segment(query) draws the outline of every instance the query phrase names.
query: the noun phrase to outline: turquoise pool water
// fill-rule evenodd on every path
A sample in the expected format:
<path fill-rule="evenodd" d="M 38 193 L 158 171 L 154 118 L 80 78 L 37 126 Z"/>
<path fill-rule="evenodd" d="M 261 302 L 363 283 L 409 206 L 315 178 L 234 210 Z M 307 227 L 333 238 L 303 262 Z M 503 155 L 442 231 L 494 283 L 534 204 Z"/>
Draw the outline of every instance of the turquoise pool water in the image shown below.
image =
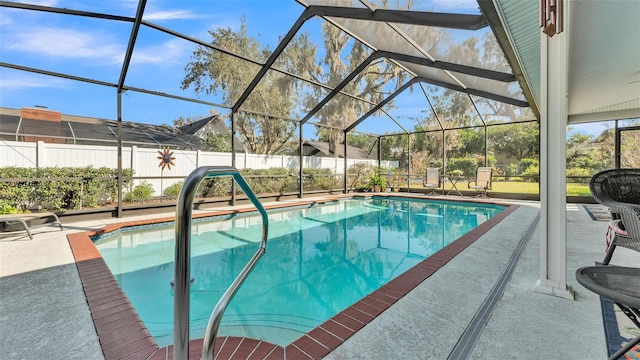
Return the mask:
<path fill-rule="evenodd" d="M 498 205 L 456 202 L 377 198 L 354 199 L 269 212 L 270 230 L 267 251 L 229 305 L 222 320 L 218 335 L 246 336 L 285 346 L 404 272 L 504 209 Z M 173 292 L 171 286 L 174 268 L 174 224 L 133 228 L 95 239 L 95 244 L 141 318 L 160 346 L 172 343 L 173 312 Z M 219 298 L 255 252 L 261 236 L 262 224 L 259 216 L 258 215 L 226 216 L 206 221 L 194 220 L 192 236 L 191 338 L 202 338 L 210 314 Z"/>

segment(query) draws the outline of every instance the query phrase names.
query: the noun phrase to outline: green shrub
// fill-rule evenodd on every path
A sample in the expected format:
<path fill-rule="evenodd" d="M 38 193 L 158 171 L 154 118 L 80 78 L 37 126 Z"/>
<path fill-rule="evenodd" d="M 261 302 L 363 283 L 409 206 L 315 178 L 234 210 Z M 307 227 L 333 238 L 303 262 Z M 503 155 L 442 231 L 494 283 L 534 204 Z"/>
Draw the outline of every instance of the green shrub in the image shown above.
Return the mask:
<path fill-rule="evenodd" d="M 465 158 L 453 158 L 449 159 L 447 166 L 447 173 L 451 173 L 454 170 L 462 170 L 464 177 L 471 177 L 475 176 L 476 168 L 478 167 L 478 163 L 476 159 L 467 157 Z"/>
<path fill-rule="evenodd" d="M 592 170 L 585 168 L 576 167 L 578 168 L 571 168 L 566 170 L 567 182 L 572 183 L 588 183 L 590 178 L 592 175 Z M 570 178 L 572 177 L 582 177 L 580 178 Z"/>
<path fill-rule="evenodd" d="M 516 164 L 511 163 L 504 169 L 505 181 L 509 181 L 513 175 L 514 176 L 518 174 L 518 173 Z"/>
<path fill-rule="evenodd" d="M 6 204 L 16 208 L 26 208 L 38 206 L 51 211 L 56 211 L 98 206 L 114 201 L 117 196 L 117 170 L 104 167 L 99 168 L 87 167 L 60 167 L 30 168 L 8 167 L 0 169 L 0 178 L 17 178 L 34 179 L 20 182 L 0 182 L 0 199 Z M 131 177 L 133 173 L 130 169 L 123 169 L 123 177 L 126 179 Z"/>
<path fill-rule="evenodd" d="M 146 181 L 142 181 L 139 185 L 135 186 L 133 190 L 129 192 L 127 192 L 123 198 L 124 201 L 128 202 L 150 200 L 153 196 L 154 190 L 152 185 Z"/>
<path fill-rule="evenodd" d="M 304 185 L 304 191 L 325 190 L 330 190 L 338 188 L 341 186 L 339 177 L 338 179 L 335 175 L 331 169 L 303 169 Z"/>
<path fill-rule="evenodd" d="M 196 192 L 197 196 L 206 198 L 211 197 L 229 196 L 231 192 L 232 179 L 228 177 L 217 177 L 203 180 L 200 184 Z"/>
<path fill-rule="evenodd" d="M 0 214 L 20 214 L 24 212 L 17 208 L 7 204 L 2 204 L 0 207 Z"/>
<path fill-rule="evenodd" d="M 437 168 L 441 169 L 441 171 L 443 167 L 443 163 L 441 158 L 436 158 L 438 159 L 432 158 L 428 163 L 428 167 Z"/>
<path fill-rule="evenodd" d="M 30 205 L 33 201 L 33 183 L 26 181 L 24 182 L 0 182 L 0 206 L 4 207 L 5 206 L 17 209 Z M 33 169 L 12 167 L 0 168 L 0 178 L 34 178 Z"/>
<path fill-rule="evenodd" d="M 381 186 L 381 191 L 385 191 L 386 187 L 386 181 L 387 183 L 386 174 L 385 176 L 386 170 L 383 168 L 379 166 L 375 168 L 374 172 L 369 181 L 369 182 L 368 186 L 372 189 L 377 185 Z"/>
<path fill-rule="evenodd" d="M 523 158 L 522 160 L 521 158 L 519 165 L 520 169 L 520 174 L 524 174 L 531 166 L 534 166 L 539 168 L 539 161 L 538 159 L 530 158 Z"/>
<path fill-rule="evenodd" d="M 273 167 L 275 168 L 263 169 L 247 169 L 241 170 L 242 175 L 243 175 L 252 189 L 257 194 L 262 194 L 277 193 L 281 194 L 288 191 L 290 183 L 292 180 L 290 175 L 294 175 L 287 169 L 282 167 Z"/>
<path fill-rule="evenodd" d="M 524 178 L 526 182 L 536 182 L 538 181 L 539 173 L 539 165 L 531 165 L 525 171 L 520 174 Z"/>
<path fill-rule="evenodd" d="M 265 194 L 281 194 L 298 191 L 298 171 L 279 167 L 265 169 L 242 169 L 240 172 L 251 188 L 253 192 L 258 195 Z M 305 179 L 305 190 L 333 189 L 338 182 L 330 169 L 304 169 L 303 175 Z M 200 185 L 197 192 L 200 197 L 213 197 L 230 196 L 232 179 L 228 177 L 205 179 Z M 238 194 L 243 192 L 238 186 L 236 190 Z"/>
<path fill-rule="evenodd" d="M 490 154 L 487 158 L 487 166 L 492 167 L 494 167 L 497 162 L 495 156 Z M 484 166 L 482 162 L 481 164 L 478 164 L 478 166 Z"/>
<path fill-rule="evenodd" d="M 368 163 L 364 162 L 359 162 L 352 165 L 347 169 L 348 177 L 348 186 L 351 188 L 358 188 L 366 186 L 370 177 L 374 170 L 374 166 Z"/>
<path fill-rule="evenodd" d="M 179 181 L 169 186 L 163 191 L 163 195 L 166 197 L 173 198 L 177 198 L 179 195 L 183 185 L 183 181 Z"/>

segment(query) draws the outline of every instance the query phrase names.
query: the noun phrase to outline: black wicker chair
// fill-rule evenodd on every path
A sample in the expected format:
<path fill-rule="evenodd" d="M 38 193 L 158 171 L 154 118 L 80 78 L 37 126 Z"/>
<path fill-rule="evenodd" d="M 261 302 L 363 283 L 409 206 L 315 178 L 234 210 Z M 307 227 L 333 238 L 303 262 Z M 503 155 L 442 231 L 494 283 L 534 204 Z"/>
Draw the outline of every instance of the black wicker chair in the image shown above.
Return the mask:
<path fill-rule="evenodd" d="M 629 318 L 634 324 L 640 328 L 640 268 L 623 267 L 615 266 L 591 266 L 578 269 L 575 275 L 578 282 L 586 288 L 604 297 L 611 299 Z M 640 343 L 640 335 L 638 335 L 615 353 L 609 359 L 614 360 L 619 358 Z"/>
<path fill-rule="evenodd" d="M 640 169 L 614 169 L 603 171 L 594 175 L 590 182 L 590 189 L 592 194 L 597 201 L 604 205 L 609 206 L 612 219 L 609 230 L 613 231 L 613 237 L 602 265 L 608 265 L 616 247 L 620 246 L 632 249 L 640 252 Z"/>
<path fill-rule="evenodd" d="M 601 203 L 609 206 L 613 203 L 623 203 L 640 205 L 640 169 L 635 168 L 631 169 L 612 169 L 603 171 L 596 174 L 591 178 L 590 185 L 591 194 Z"/>

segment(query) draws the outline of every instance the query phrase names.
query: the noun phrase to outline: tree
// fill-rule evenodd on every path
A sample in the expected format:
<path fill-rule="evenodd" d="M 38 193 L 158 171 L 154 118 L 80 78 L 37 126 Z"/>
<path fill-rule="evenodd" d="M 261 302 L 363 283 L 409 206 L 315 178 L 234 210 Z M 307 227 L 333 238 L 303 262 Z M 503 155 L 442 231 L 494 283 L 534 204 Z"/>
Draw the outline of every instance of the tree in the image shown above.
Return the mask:
<path fill-rule="evenodd" d="M 492 126 L 488 130 L 494 134 L 490 141 L 494 143 L 494 151 L 519 159 L 525 156 L 535 156 L 538 152 L 538 130 L 535 124 L 529 133 L 520 132 L 507 123 L 522 120 L 532 120 L 533 116 L 528 108 L 520 109 L 512 105 L 489 99 L 478 97 L 472 97 L 475 106 L 467 93 L 429 86 L 435 113 L 426 109 L 413 130 L 418 131 L 431 128 L 440 121 L 445 128 L 482 126 L 482 119 L 487 124 L 506 122 L 505 126 Z M 487 33 L 483 38 L 471 37 L 460 43 L 455 43 L 445 30 L 440 40 L 445 43 L 448 50 L 447 58 L 452 59 L 457 63 L 500 71 L 509 71 L 500 47 L 491 34 Z M 484 154 L 484 130 L 480 127 L 446 131 L 446 147 L 447 158 L 464 157 L 473 154 Z M 491 81 L 493 91 L 506 96 L 518 98 L 517 88 L 511 88 L 509 83 Z M 443 145 L 441 135 L 432 136 L 431 154 L 440 154 Z M 412 152 L 425 150 L 413 146 L 412 141 Z M 466 84 L 473 88 L 475 84 Z"/>
<path fill-rule="evenodd" d="M 227 129 L 228 132 L 223 134 L 217 133 L 208 133 L 207 138 L 201 141 L 201 149 L 206 151 L 223 152 L 230 152 L 232 151 L 230 131 Z M 181 116 L 178 118 L 173 120 L 173 126 L 178 127 L 186 125 L 200 120 L 204 118 L 204 116 L 193 116 L 185 117 Z M 219 115 L 213 110 L 209 110 L 210 116 Z"/>
<path fill-rule="evenodd" d="M 355 95 L 358 99 L 348 96 L 339 94 L 315 114 L 320 123 L 331 126 L 336 128 L 318 127 L 318 135 L 329 142 L 330 149 L 335 153 L 335 148 L 342 138 L 342 129 L 352 124 L 358 119 L 359 115 L 364 113 L 372 106 L 367 102 L 378 103 L 389 94 L 384 91 L 389 82 L 393 82 L 393 86 L 396 90 L 405 80 L 407 76 L 403 70 L 393 63 L 379 58 L 357 75 L 342 91 Z M 322 62 L 327 71 L 317 74 L 317 81 L 333 86 L 337 85 L 371 54 L 371 50 L 358 40 L 350 43 L 351 37 L 330 23 L 326 22 L 322 26 L 325 51 L 326 56 Z M 306 97 L 306 105 L 311 109 L 324 95 L 327 91 L 316 87 L 313 92 Z M 345 57 L 344 52 L 351 46 L 351 50 Z"/>
<path fill-rule="evenodd" d="M 377 156 L 378 150 L 377 141 L 377 137 L 369 135 L 356 133 L 349 133 L 347 136 L 347 142 L 349 146 L 353 146 L 358 148 L 367 153 L 371 156 Z"/>
<path fill-rule="evenodd" d="M 630 130 L 622 132 L 621 137 L 621 166 L 629 168 L 640 168 L 640 157 L 638 157 L 638 148 L 640 148 L 640 130 Z M 640 118 L 631 124 L 634 125 L 640 125 Z"/>
<path fill-rule="evenodd" d="M 539 131 L 538 124 L 534 122 L 523 123 L 507 124 L 496 126 L 492 126 L 488 128 L 488 133 L 490 148 L 493 148 L 495 154 L 501 154 L 517 160 L 525 158 L 534 158 L 538 156 L 539 152 Z"/>
<path fill-rule="evenodd" d="M 457 149 L 457 153 L 452 156 L 465 156 L 471 154 L 484 154 L 484 142 L 485 140 L 483 128 L 469 128 L 465 129 L 459 130 L 459 135 L 461 142 L 461 146 Z"/>
<path fill-rule="evenodd" d="M 574 147 L 578 145 L 581 145 L 586 144 L 592 141 L 593 141 L 593 136 L 584 133 L 578 132 L 573 134 L 572 134 L 567 141 L 569 147 Z"/>
<path fill-rule="evenodd" d="M 173 120 L 173 125 L 174 127 L 178 127 L 186 125 L 199 120 L 203 118 L 203 116 L 189 116 L 185 117 L 181 116 L 178 118 Z"/>
<path fill-rule="evenodd" d="M 275 154 L 293 146 L 292 138 L 298 125 L 293 121 L 282 119 L 296 117 L 296 111 L 300 109 L 303 99 L 301 82 L 290 76 L 273 71 L 268 71 L 246 100 L 238 113 L 234 114 L 236 128 L 251 153 Z M 261 68 L 246 60 L 223 53 L 206 47 L 200 46 L 193 51 L 192 58 L 185 68 L 186 74 L 182 83 L 182 89 L 193 88 L 197 94 L 221 94 L 224 103 L 233 106 Z M 240 28 L 236 31 L 230 28 L 217 28 L 208 32 L 211 37 L 211 44 L 235 54 L 239 54 L 263 64 L 272 52 L 268 47 L 263 47 L 256 38 L 248 36 L 246 29 L 246 20 L 242 17 Z M 318 72 L 314 62 L 316 47 L 309 39 L 308 33 L 303 32 L 294 38 L 284 50 L 275 65 L 282 70 L 304 76 L 312 76 Z M 253 111 L 274 116 L 258 115 Z"/>
<path fill-rule="evenodd" d="M 231 139 L 230 131 L 228 134 L 207 134 L 207 139 L 203 143 L 203 150 L 211 151 L 216 152 L 225 152 L 229 153 L 232 152 Z"/>

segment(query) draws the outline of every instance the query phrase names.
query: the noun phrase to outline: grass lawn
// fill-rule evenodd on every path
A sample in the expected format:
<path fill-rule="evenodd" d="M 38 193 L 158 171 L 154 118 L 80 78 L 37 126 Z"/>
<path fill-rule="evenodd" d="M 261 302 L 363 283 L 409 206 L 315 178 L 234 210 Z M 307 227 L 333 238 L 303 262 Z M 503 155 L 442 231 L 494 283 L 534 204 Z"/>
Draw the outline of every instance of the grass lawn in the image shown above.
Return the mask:
<path fill-rule="evenodd" d="M 568 183 L 567 186 L 567 195 L 572 196 L 591 196 L 591 193 L 588 185 L 584 184 Z"/>
<path fill-rule="evenodd" d="M 539 184 L 535 182 L 504 181 L 496 181 L 492 183 L 492 191 L 495 192 L 513 193 L 532 194 L 539 194 Z M 567 195 L 572 196 L 589 196 L 590 192 L 588 184 L 567 183 Z M 467 190 L 467 183 L 464 181 L 460 181 L 457 185 L 458 189 L 463 190 Z M 452 188 L 451 184 L 447 182 L 444 189 L 448 190 Z M 412 184 L 412 187 L 421 187 L 421 184 Z"/>

